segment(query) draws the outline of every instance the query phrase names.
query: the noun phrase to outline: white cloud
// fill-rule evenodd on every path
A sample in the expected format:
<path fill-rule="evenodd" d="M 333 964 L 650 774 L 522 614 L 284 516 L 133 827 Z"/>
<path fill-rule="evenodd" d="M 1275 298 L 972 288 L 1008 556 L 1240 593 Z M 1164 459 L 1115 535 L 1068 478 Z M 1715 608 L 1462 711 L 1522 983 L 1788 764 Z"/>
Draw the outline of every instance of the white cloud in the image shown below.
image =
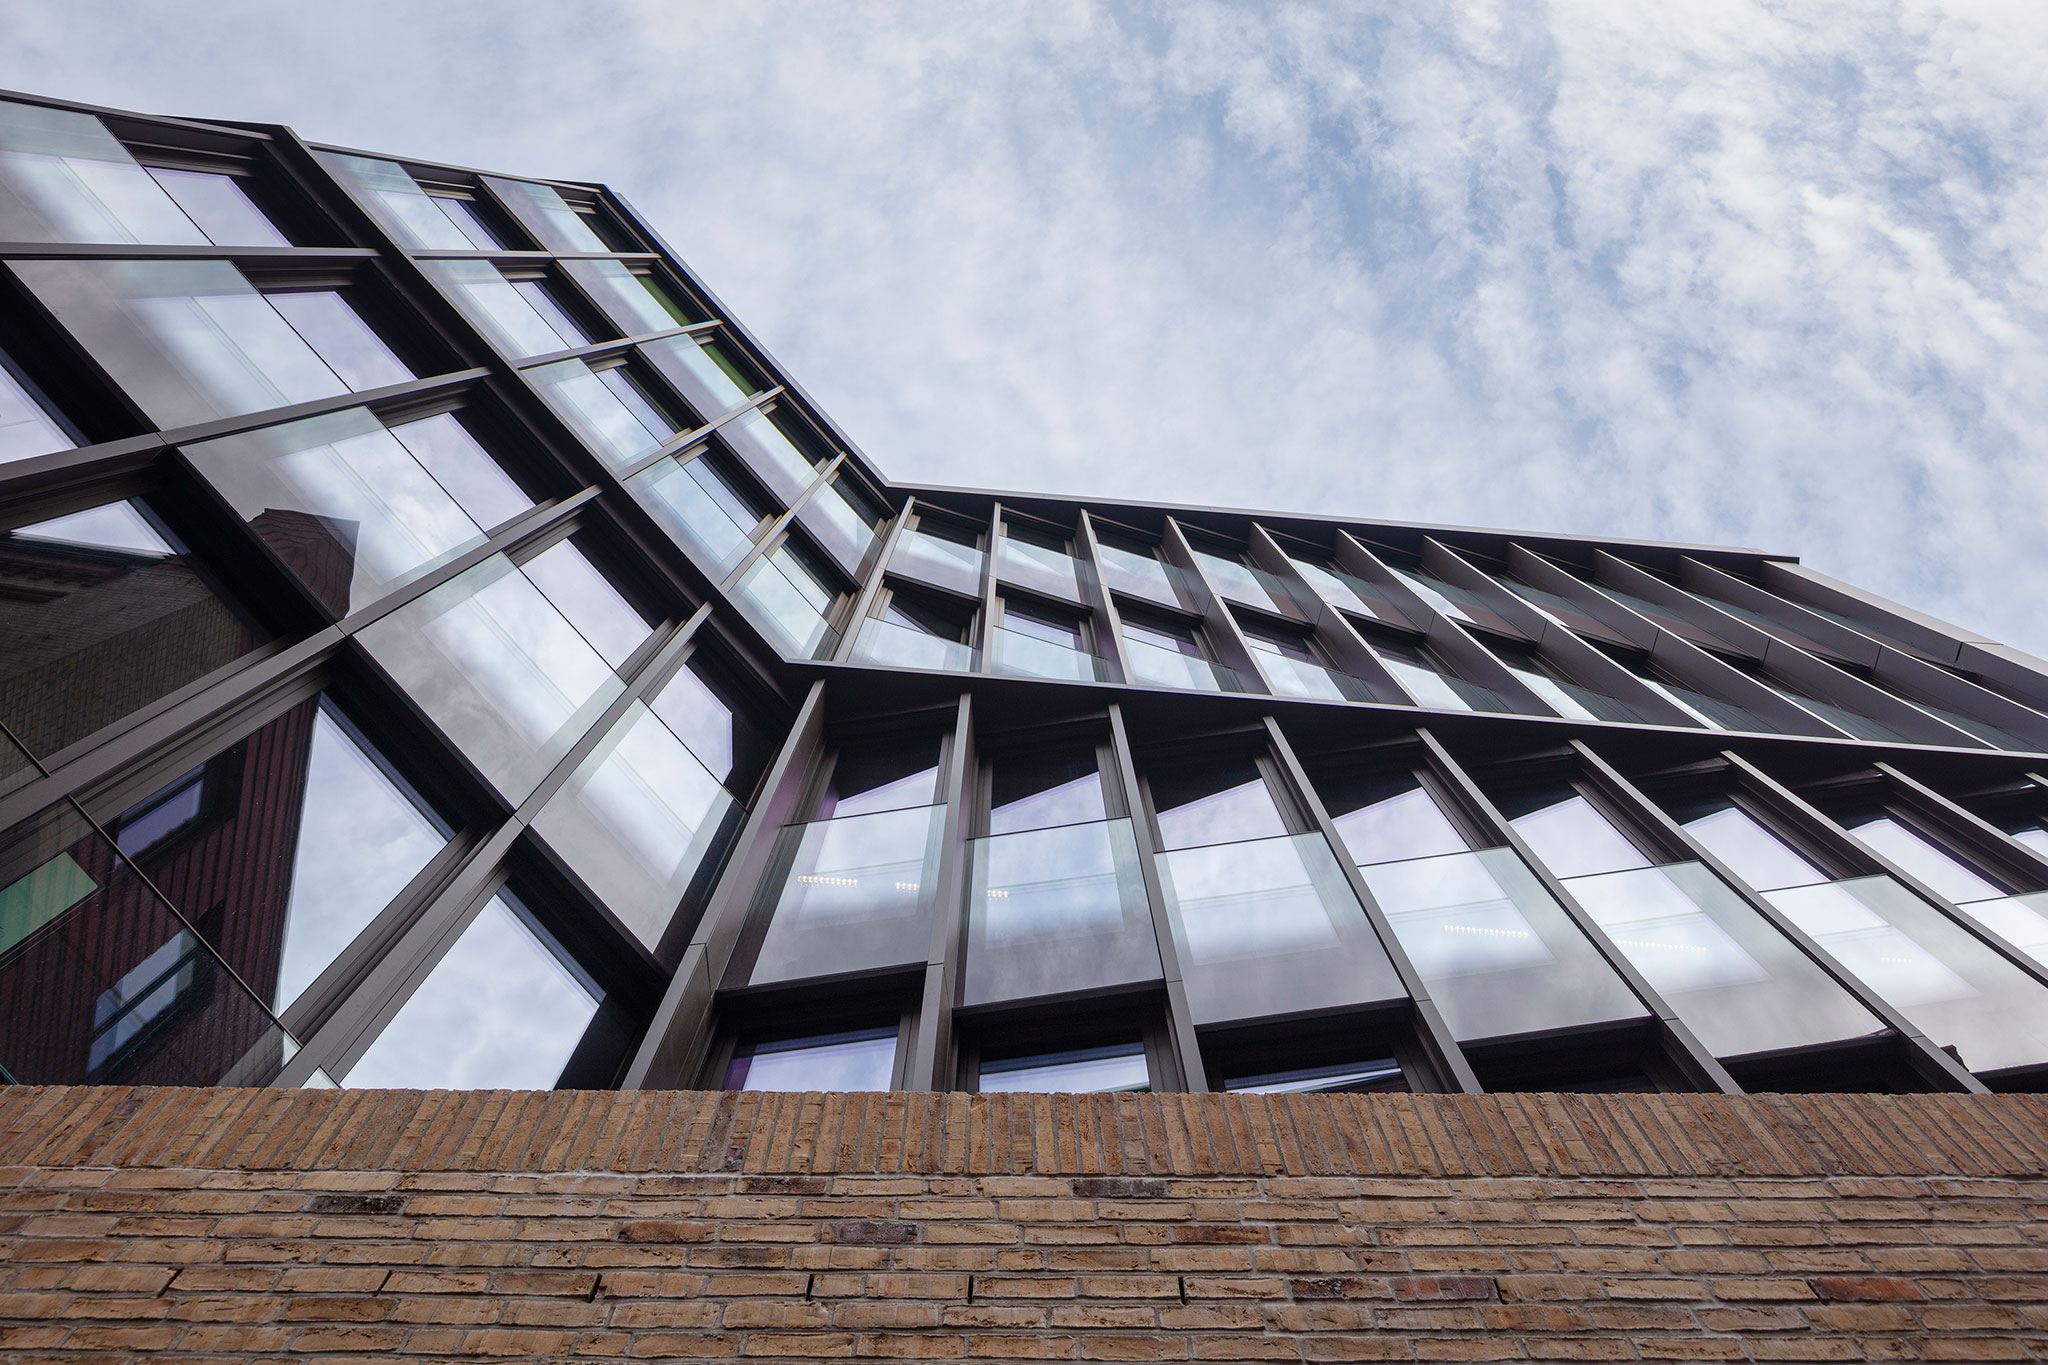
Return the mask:
<path fill-rule="evenodd" d="M 324 13 L 241 1 L 186 8 L 79 0 L 16 17 L 0 83 L 157 112 L 289 122 L 309 137 L 521 172 L 605 180 L 630 197 L 887 472 L 900 479 L 1329 510 L 1372 516 L 1763 545 L 1932 611 L 2048 652 L 2048 609 L 2038 602 L 2048 471 L 2036 449 L 2048 425 L 2048 128 L 2037 96 L 2048 74 L 2048 9 L 1860 4 L 1259 6 L 1192 2 L 1125 12 L 1085 5 L 443 6 L 368 3 Z"/>

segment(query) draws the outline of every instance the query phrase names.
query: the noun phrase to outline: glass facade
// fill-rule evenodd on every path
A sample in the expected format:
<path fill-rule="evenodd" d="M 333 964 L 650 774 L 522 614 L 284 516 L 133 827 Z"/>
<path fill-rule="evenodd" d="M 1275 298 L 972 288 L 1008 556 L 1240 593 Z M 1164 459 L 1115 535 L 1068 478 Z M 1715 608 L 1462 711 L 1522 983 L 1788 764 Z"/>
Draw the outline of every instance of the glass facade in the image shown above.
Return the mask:
<path fill-rule="evenodd" d="M 2048 676 L 2027 660 L 1754 552 L 904 485 L 871 464 L 612 192 L 316 147 L 310 157 L 251 127 L 107 114 L 19 96 L 1 102 L 0 260 L 22 306 L 6 319 L 0 385 L 0 1081 L 474 1087 L 1305 1091 L 1781 1084 L 2048 1090 L 2048 752 Z"/>

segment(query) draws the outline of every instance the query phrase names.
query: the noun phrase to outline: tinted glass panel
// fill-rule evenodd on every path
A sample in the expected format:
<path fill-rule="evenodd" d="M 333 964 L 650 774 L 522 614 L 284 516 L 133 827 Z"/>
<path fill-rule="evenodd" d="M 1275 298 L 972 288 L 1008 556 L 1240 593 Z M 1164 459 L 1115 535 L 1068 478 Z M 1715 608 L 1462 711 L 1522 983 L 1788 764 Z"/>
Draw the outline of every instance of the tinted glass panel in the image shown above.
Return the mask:
<path fill-rule="evenodd" d="M 602 253 L 609 250 L 585 219 L 567 204 L 552 186 L 495 177 L 485 177 L 485 181 L 520 221 L 550 251 L 579 253 Z"/>
<path fill-rule="evenodd" d="M 74 808 L 65 803 L 0 833 L 0 1064 L 15 1081 L 34 1084 L 262 1085 L 272 1078 L 297 1046 L 231 974 L 191 925 L 177 916 Z"/>
<path fill-rule="evenodd" d="M 927 534 L 912 527 L 903 531 L 896 541 L 889 563 L 890 572 L 965 593 L 979 593 L 984 555 L 974 547 Z"/>
<path fill-rule="evenodd" d="M 398 163 L 332 152 L 315 152 L 315 156 L 340 178 L 357 200 L 370 210 L 399 242 L 417 248 L 461 251 L 475 248 L 464 232 L 452 221 Z"/>
<path fill-rule="evenodd" d="M 837 634 L 829 628 L 827 617 L 838 601 L 838 594 L 825 587 L 816 576 L 785 544 L 754 564 L 739 581 L 734 596 L 774 644 L 793 657 L 824 657 L 836 643 Z"/>
<path fill-rule="evenodd" d="M 1004 535 L 998 539 L 997 571 L 999 579 L 1066 600 L 1079 602 L 1081 598 L 1079 562 L 1068 554 Z"/>
<path fill-rule="evenodd" d="M 754 412 L 735 419 L 720 429 L 720 435 L 764 483 L 788 503 L 792 503 L 814 480 L 816 467 L 765 414 Z"/>
<path fill-rule="evenodd" d="M 891 666 L 935 670 L 972 671 L 975 651 L 970 645 L 894 619 L 870 618 L 863 622 L 850 657 L 858 661 Z"/>
<path fill-rule="evenodd" d="M 208 240 L 165 191 L 93 115 L 0 100 L 0 240 L 36 242 L 203 244 Z"/>
<path fill-rule="evenodd" d="M 721 578 L 739 563 L 755 542 L 752 538 L 763 519 L 702 456 L 682 465 L 673 460 L 662 460 L 626 482 L 636 499 L 683 545 L 697 553 L 712 578 Z"/>
<path fill-rule="evenodd" d="M 514 285 L 494 264 L 471 260 L 424 260 L 419 266 L 465 313 L 503 354 L 514 357 L 537 356 L 584 344 L 589 339 L 543 294 Z"/>
<path fill-rule="evenodd" d="M 713 342 L 702 342 L 689 335 L 645 343 L 640 349 L 653 366 L 697 412 L 718 415 L 746 400 L 757 389 Z M 659 327 L 674 325 L 663 317 Z"/>
<path fill-rule="evenodd" d="M 46 756 L 240 657 L 261 639 L 212 589 L 195 560 L 169 541 L 134 503 L 116 503 L 0 534 L 0 694 L 0 718 L 30 751 Z"/>
<path fill-rule="evenodd" d="M 563 261 L 561 268 L 598 306 L 624 337 L 671 329 L 676 323 L 669 313 L 642 282 L 623 265 L 615 261 Z"/>
<path fill-rule="evenodd" d="M 1138 552 L 1098 541 L 1099 557 L 1105 584 L 1115 591 L 1170 606 L 1186 606 L 1190 596 L 1182 589 L 1179 571 L 1161 562 L 1154 551 Z"/>
<path fill-rule="evenodd" d="M 502 894 L 490 900 L 344 1077 L 350 1087 L 431 1089 L 550 1089 L 556 1084 L 597 1010 L 603 994 L 567 953 L 517 902 Z"/>
<path fill-rule="evenodd" d="M 628 402 L 580 360 L 565 360 L 525 371 L 557 413 L 571 426 L 600 460 L 613 469 L 621 469 L 652 453 L 675 432 L 649 404 Z"/>
<path fill-rule="evenodd" d="M 968 928 L 963 1003 L 971 1005 L 1160 978 L 1161 970 L 1136 846 L 1129 820 L 1101 821 L 1027 829 L 974 841 L 971 851 Z M 1081 791 L 1055 791 L 1044 794 L 1078 811 L 1088 804 Z M 1037 818 L 1060 814 L 1049 806 Z"/>
<path fill-rule="evenodd" d="M 1142 1044 L 1135 1042 L 983 1062 L 976 1082 L 981 1093 L 1067 1093 L 1148 1092 L 1152 1086 Z"/>
<path fill-rule="evenodd" d="M 222 245 L 283 247 L 291 244 L 250 200 L 237 177 L 225 174 L 154 168 L 148 172 L 213 243 Z"/>
<path fill-rule="evenodd" d="M 70 448 L 75 443 L 16 376 L 4 354 L 0 354 L 0 464 Z"/>
<path fill-rule="evenodd" d="M 507 798 L 522 800 L 621 689 L 621 684 L 603 658 L 537 586 L 502 556 L 496 556 L 367 627 L 356 636 Z"/>
<path fill-rule="evenodd" d="M 746 1043 L 737 1048 L 724 1079 L 723 1088 L 730 1090 L 852 1092 L 887 1091 L 891 1086 L 898 1033 L 895 1027 L 764 1043 Z"/>
<path fill-rule="evenodd" d="M 1955 856 L 1932 843 L 1920 833 L 1887 816 L 1854 826 L 1856 837 L 1933 890 L 1937 895 L 1958 904 L 2004 896 L 2004 889 L 1987 880 Z"/>
<path fill-rule="evenodd" d="M 1249 1094 L 1323 1093 L 1406 1093 L 1410 1088 L 1397 1061 L 1391 1057 L 1346 1065 L 1327 1066 L 1226 1078 L 1223 1087 L 1224 1091 Z"/>
<path fill-rule="evenodd" d="M 826 975 L 853 970 L 924 962 L 929 951 L 929 910 L 945 807 L 929 806 L 844 816 L 786 828 L 782 835 L 789 868 L 750 979 L 756 983 Z"/>

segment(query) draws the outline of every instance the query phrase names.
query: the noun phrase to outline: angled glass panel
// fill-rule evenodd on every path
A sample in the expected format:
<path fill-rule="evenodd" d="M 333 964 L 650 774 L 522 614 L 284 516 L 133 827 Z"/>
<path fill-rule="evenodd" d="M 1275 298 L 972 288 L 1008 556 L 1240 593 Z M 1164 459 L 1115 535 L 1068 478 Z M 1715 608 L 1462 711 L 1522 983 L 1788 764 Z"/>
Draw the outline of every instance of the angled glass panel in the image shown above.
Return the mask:
<path fill-rule="evenodd" d="M 263 296 L 351 391 L 365 391 L 411 380 L 414 376 L 338 292 L 329 290 L 274 293 Z"/>
<path fill-rule="evenodd" d="M 355 636 L 444 732 L 511 801 L 523 800 L 623 687 L 605 659 L 528 577 L 500 554 L 370 625 Z"/>
<path fill-rule="evenodd" d="M 607 253 L 609 249 L 582 215 L 569 206 L 552 186 L 486 175 L 484 180 L 526 228 L 550 251 L 577 253 Z"/>
<path fill-rule="evenodd" d="M 738 417 L 720 429 L 720 436 L 761 480 L 786 503 L 793 503 L 814 481 L 818 470 L 811 460 L 797 448 L 767 414 L 756 411 Z"/>
<path fill-rule="evenodd" d="M 724 1090 L 816 1092 L 879 1092 L 891 1089 L 899 1029 L 891 1027 L 738 1045 L 724 1078 Z"/>
<path fill-rule="evenodd" d="M 419 261 L 419 267 L 471 320 L 503 354 L 516 358 L 547 354 L 583 344 L 587 339 L 577 332 L 567 336 L 535 306 L 535 300 L 508 280 L 497 266 L 485 261 L 437 259 Z"/>
<path fill-rule="evenodd" d="M 365 409 L 351 410 L 188 446 L 184 454 L 304 584 L 338 617 L 483 542 L 483 527 L 531 504 L 451 415 L 443 415 L 390 430 Z"/>
<path fill-rule="evenodd" d="M 117 502 L 0 534 L 0 719 L 32 753 L 45 756 L 232 662 L 256 647 L 262 638 L 215 589 L 195 558 L 173 543 L 137 503 Z"/>
<path fill-rule="evenodd" d="M 735 600 L 783 652 L 795 657 L 825 657 L 837 642 L 837 633 L 830 628 L 828 617 L 839 596 L 819 582 L 818 578 L 785 543 L 749 568 L 734 589 Z"/>
<path fill-rule="evenodd" d="M 292 245 L 247 196 L 238 177 L 232 175 L 151 167 L 148 173 L 163 188 L 212 243 L 221 245 L 282 247 Z"/>
<path fill-rule="evenodd" d="M 1145 1093 L 1152 1089 L 1143 1044 L 1135 1040 L 1125 1043 L 981 1062 L 976 1083 L 980 1093 L 1080 1094 L 1085 1093 Z"/>
<path fill-rule="evenodd" d="M 672 329 L 677 323 L 641 280 L 617 260 L 570 260 L 561 262 L 561 269 L 586 292 L 624 337 Z"/>
<path fill-rule="evenodd" d="M 1129 820 L 1063 824 L 976 839 L 971 847 L 967 949 L 962 1003 L 969 1005 L 1158 979 L 1162 974 L 1135 840 Z"/>
<path fill-rule="evenodd" d="M 1546 866 L 1560 879 L 1653 866 L 1650 859 L 1582 796 L 1572 795 L 1512 819 L 1511 823 Z"/>
<path fill-rule="evenodd" d="M 16 261 L 10 267 L 151 418 L 165 429 L 332 396 L 350 391 L 336 371 L 232 265 L 221 261 Z M 336 346 L 336 360 L 355 355 Z"/>
<path fill-rule="evenodd" d="M 653 453 L 675 432 L 651 405 L 630 403 L 580 359 L 560 361 L 525 371 L 546 400 L 604 464 L 617 471 Z"/>
<path fill-rule="evenodd" d="M 1854 827 L 1854 835 L 1951 903 L 1969 919 L 2005 939 L 2040 964 L 2048 966 L 2048 904 L 2048 893 L 2010 894 L 1922 834 L 1890 818 L 1886 816 Z"/>
<path fill-rule="evenodd" d="M 1191 597 L 1184 589 L 1179 571 L 1162 562 L 1155 553 L 1142 553 L 1098 541 L 1099 558 L 1105 585 L 1116 592 L 1172 607 L 1183 607 L 1189 603 Z"/>
<path fill-rule="evenodd" d="M 1024 541 L 1008 535 L 998 537 L 996 566 L 998 579 L 1067 601 L 1078 602 L 1082 601 L 1079 562 L 1068 554 Z"/>
<path fill-rule="evenodd" d="M 1416 645 L 1375 636 L 1370 643 L 1382 664 L 1419 706 L 1431 709 L 1463 711 L 1505 711 L 1510 709 L 1500 697 L 1490 689 L 1446 672 L 1432 656 Z"/>
<path fill-rule="evenodd" d="M 1381 586 L 1333 568 L 1290 557 L 1292 565 L 1326 602 L 1340 609 L 1405 628 L 1413 627 L 1408 618 L 1389 598 Z"/>
<path fill-rule="evenodd" d="M 313 154 L 343 182 L 355 199 L 371 212 L 401 245 L 419 249 L 463 251 L 476 248 L 459 226 L 442 211 L 403 167 L 396 162 L 333 152 L 319 151 Z"/>
<path fill-rule="evenodd" d="M 494 231 L 484 220 L 470 201 L 447 195 L 433 195 L 432 202 L 456 227 L 476 250 L 493 251 L 502 249 L 505 245 Z"/>
<path fill-rule="evenodd" d="M 639 349 L 659 374 L 674 386 L 688 404 L 698 412 L 714 416 L 730 410 L 758 391 L 715 342 L 699 341 L 695 336 L 680 336 L 644 343 Z M 676 325 L 665 316 L 660 327 Z"/>
<path fill-rule="evenodd" d="M 0 1064 L 14 1081 L 31 1084 L 263 1085 L 272 1079 L 298 1046 L 204 941 L 70 804 L 65 802 L 0 833 Z"/>
<path fill-rule="evenodd" d="M 1156 686 L 1209 691 L 1243 691 L 1242 684 L 1233 671 L 1202 656 L 1198 646 L 1190 639 L 1175 636 L 1126 620 L 1123 624 L 1123 633 L 1134 682 Z"/>
<path fill-rule="evenodd" d="M 872 617 L 864 620 L 850 656 L 856 661 L 909 668 L 957 671 L 973 671 L 974 648 L 970 645 L 894 619 Z"/>
<path fill-rule="evenodd" d="M 607 907 L 650 949 L 658 947 L 689 885 L 733 823 L 739 809 L 732 796 L 660 713 L 637 701 L 537 816 L 533 828 L 555 849 Z M 677 694 L 663 710 L 702 705 L 709 697 L 691 682 L 667 686 Z"/>
<path fill-rule="evenodd" d="M 1351 855 L 1362 864 L 1402 861 L 1470 851 L 1470 845 L 1421 785 L 1411 785 L 1393 795 L 1387 795 L 1334 818 L 1334 824 Z"/>
<path fill-rule="evenodd" d="M 1223 1088 L 1227 1092 L 1246 1094 L 1328 1093 L 1407 1093 L 1410 1087 L 1397 1060 L 1389 1057 L 1348 1064 L 1331 1065 L 1225 1078 Z"/>
<path fill-rule="evenodd" d="M 798 510 L 797 518 L 839 565 L 856 578 L 878 539 L 874 521 L 876 510 L 867 507 L 865 498 L 849 498 L 844 487 L 842 477 L 818 489 Z"/>
<path fill-rule="evenodd" d="M 1304 647 L 1287 648 L 1263 636 L 1247 633 L 1246 641 L 1255 654 L 1255 660 L 1275 694 L 1338 701 L 1370 701 L 1375 699 L 1362 681 L 1324 665 Z"/>
<path fill-rule="evenodd" d="M 764 520 L 706 459 L 699 457 L 684 464 L 672 459 L 662 460 L 626 481 L 627 490 L 683 545 L 697 554 L 709 577 L 721 579 L 734 568 L 754 545 L 753 536 Z"/>
<path fill-rule="evenodd" d="M 784 828 L 782 850 L 789 869 L 774 907 L 751 977 L 753 983 L 788 980 L 924 962 L 929 952 L 931 899 L 944 824 L 944 806 L 923 806 L 840 816 Z"/>
<path fill-rule="evenodd" d="M 523 562 L 522 572 L 613 668 L 622 667 L 651 632 L 648 623 L 571 539 L 559 542 Z"/>
<path fill-rule="evenodd" d="M 205 244 L 209 239 L 93 115 L 0 100 L 0 240 L 30 242 Z"/>
<path fill-rule="evenodd" d="M 1766 897 L 1840 962 L 1906 1016 L 1938 1046 L 1954 1046 L 1965 1067 L 1977 1073 L 2048 1061 L 2048 989 L 1900 884 L 1882 875 L 1764 892 Z"/>
<path fill-rule="evenodd" d="M 516 901 L 503 892 L 489 901 L 343 1078 L 350 1087 L 430 1089 L 551 1089 L 556 1085 L 603 999 L 603 993 L 561 945 Z"/>
<path fill-rule="evenodd" d="M 993 632 L 993 666 L 997 671 L 1025 676 L 1078 681 L 1102 681 L 1108 678 L 1110 670 L 1106 661 L 1089 652 L 1047 640 L 1041 636 L 1005 626 Z"/>
<path fill-rule="evenodd" d="M 1503 660 L 1510 671 L 1560 717 L 1579 720 L 1631 722 L 1640 719 L 1633 711 L 1614 698 L 1537 670 Z"/>
<path fill-rule="evenodd" d="M 980 549 L 910 528 L 898 535 L 887 566 L 891 573 L 969 594 L 979 594 L 985 556 Z"/>
<path fill-rule="evenodd" d="M 1405 998 L 1406 992 L 1329 849 L 1319 835 L 1301 835 L 1169 851 L 1156 856 L 1193 1018 L 1200 1025 Z"/>
<path fill-rule="evenodd" d="M 15 374 L 8 358 L 0 352 L 0 464 L 72 448 L 75 444 L 69 435 Z"/>
<path fill-rule="evenodd" d="M 1297 618 L 1301 613 L 1283 581 L 1273 575 L 1234 558 L 1219 556 L 1196 550 L 1194 554 L 1209 580 L 1225 598 L 1288 616 Z"/>

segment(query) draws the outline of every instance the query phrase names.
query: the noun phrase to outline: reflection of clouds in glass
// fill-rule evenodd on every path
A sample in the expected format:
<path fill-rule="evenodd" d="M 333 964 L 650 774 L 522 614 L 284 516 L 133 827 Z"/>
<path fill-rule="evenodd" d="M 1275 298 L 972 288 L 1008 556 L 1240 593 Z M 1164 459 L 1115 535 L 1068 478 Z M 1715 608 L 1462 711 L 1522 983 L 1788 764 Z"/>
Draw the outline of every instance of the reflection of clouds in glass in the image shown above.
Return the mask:
<path fill-rule="evenodd" d="M 614 668 L 622 665 L 650 632 L 644 619 L 574 545 L 564 540 L 522 564 L 523 572 Z"/>
<path fill-rule="evenodd" d="M 1424 789 L 1418 786 L 1400 794 L 1363 807 L 1336 818 L 1334 823 L 1348 850 L 1359 863 L 1368 864 L 1467 851 L 1467 843 Z"/>
<path fill-rule="evenodd" d="M 1752 887 L 1764 890 L 1827 881 L 1827 875 L 1798 855 L 1743 810 L 1732 806 L 1686 823 L 1686 830 Z"/>
<path fill-rule="evenodd" d="M 731 710 L 713 694 L 688 666 L 678 671 L 651 703 L 652 709 L 716 779 L 722 782 L 730 775 L 734 761 L 734 719 Z"/>
<path fill-rule="evenodd" d="M 1203 963 L 1337 948 L 1340 940 L 1293 838 L 1184 849 L 1161 856 L 1190 962 Z"/>
<path fill-rule="evenodd" d="M 1149 1091 L 1150 1080 L 1142 1045 L 1135 1042 L 1125 1046 L 984 1063 L 977 1083 L 981 1093 L 1084 1093 Z"/>
<path fill-rule="evenodd" d="M 1685 893 L 1662 868 L 1643 868 L 1572 880 L 1568 884 L 1574 896 L 1657 992 L 1669 995 L 1769 980 L 1772 974 Z"/>
<path fill-rule="evenodd" d="M 995 835 L 1068 824 L 1079 824 L 1103 819 L 1106 813 L 1103 800 L 1100 773 L 1089 773 L 1075 779 L 994 808 L 990 816 L 990 834 Z"/>
<path fill-rule="evenodd" d="M 1256 779 L 1158 813 L 1158 822 L 1165 848 L 1184 848 L 1284 835 L 1287 830 L 1262 779 Z"/>
<path fill-rule="evenodd" d="M 1573 797 L 1514 819 L 1512 824 L 1555 875 L 1562 878 L 1651 866 L 1647 859 L 1581 796 Z"/>
<path fill-rule="evenodd" d="M 1857 838 L 1952 903 L 1965 903 L 2004 895 L 2003 890 L 1987 881 L 1966 865 L 1913 830 L 1886 816 L 1854 827 Z"/>
<path fill-rule="evenodd" d="M 443 414 L 394 427 L 391 431 L 478 524 L 489 529 L 532 507 L 530 499 L 451 414 Z"/>
<path fill-rule="evenodd" d="M 273 1007 L 281 1010 L 289 1006 L 446 842 L 431 820 L 400 791 L 323 711 L 314 720 L 305 796 Z"/>
<path fill-rule="evenodd" d="M 557 1082 L 598 1006 L 597 994 L 499 896 L 484 908 L 344 1079 L 351 1087 L 549 1089 Z"/>
<path fill-rule="evenodd" d="M 725 1088 L 761 1091 L 882 1091 L 890 1088 L 897 1038 L 893 1030 L 884 1035 L 820 1042 L 801 1040 L 756 1046 L 752 1056 L 735 1059 Z"/>

